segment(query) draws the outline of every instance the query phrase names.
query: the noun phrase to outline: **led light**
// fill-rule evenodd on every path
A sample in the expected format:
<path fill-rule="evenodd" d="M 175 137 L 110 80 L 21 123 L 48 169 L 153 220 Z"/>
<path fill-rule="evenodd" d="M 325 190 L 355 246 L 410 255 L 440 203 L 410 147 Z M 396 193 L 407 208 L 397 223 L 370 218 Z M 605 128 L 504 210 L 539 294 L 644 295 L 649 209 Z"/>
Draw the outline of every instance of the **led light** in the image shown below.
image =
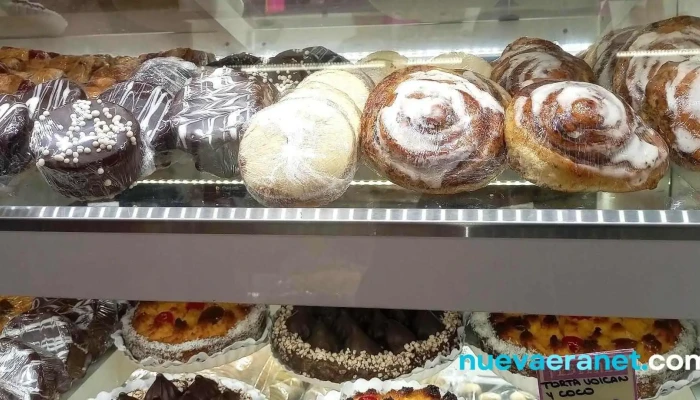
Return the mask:
<path fill-rule="evenodd" d="M 671 50 L 659 50 L 637 51 L 624 51 L 616 53 L 616 57 L 621 58 L 648 57 L 662 57 L 685 56 L 691 56 L 700 54 L 700 49 L 673 49 Z"/>

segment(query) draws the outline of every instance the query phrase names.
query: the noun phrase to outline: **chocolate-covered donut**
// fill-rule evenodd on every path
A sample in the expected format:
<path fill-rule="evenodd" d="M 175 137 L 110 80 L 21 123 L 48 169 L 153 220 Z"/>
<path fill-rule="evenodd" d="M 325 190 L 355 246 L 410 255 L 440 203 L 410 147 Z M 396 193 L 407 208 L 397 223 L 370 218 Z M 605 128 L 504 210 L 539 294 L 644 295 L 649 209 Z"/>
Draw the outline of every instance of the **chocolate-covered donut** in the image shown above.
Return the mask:
<path fill-rule="evenodd" d="M 198 69 L 196 65 L 190 62 L 174 57 L 165 57 L 161 58 L 154 58 L 143 63 L 131 79 L 133 80 L 147 83 L 164 88 L 169 94 L 174 95 L 183 88 L 192 77 L 197 73 Z"/>
<path fill-rule="evenodd" d="M 196 168 L 220 177 L 229 178 L 237 177 L 239 173 L 237 161 L 238 157 L 239 138 L 242 133 L 243 126 L 256 112 L 273 103 L 276 97 L 276 90 L 270 85 L 262 82 L 261 78 L 225 67 L 217 69 L 206 68 L 199 76 L 194 78 L 176 97 L 172 107 L 171 116 L 172 129 L 178 134 L 178 146 L 193 156 Z"/>
<path fill-rule="evenodd" d="M 67 79 L 52 80 L 36 85 L 32 90 L 28 90 L 20 95 L 21 101 L 25 103 L 29 109 L 30 117 L 35 120 L 46 111 L 51 111 L 77 100 L 83 100 L 88 98 L 81 86 Z"/>
<path fill-rule="evenodd" d="M 141 148 L 142 142 L 139 124 L 135 117 L 120 105 L 99 100 L 81 100 L 49 112 L 44 112 L 35 124 L 31 141 L 31 149 L 37 161 L 37 166 L 51 187 L 65 196 L 85 200 L 110 198 L 131 186 L 138 178 L 141 171 L 142 153 Z"/>
<path fill-rule="evenodd" d="M 170 109 L 173 97 L 161 87 L 142 82 L 126 81 L 110 88 L 99 96 L 101 100 L 110 102 L 120 105 L 133 114 L 139 122 L 142 138 L 155 152 L 156 167 L 163 168 L 170 165 L 170 152 L 175 149 L 177 141 L 176 136 L 172 132 L 167 114 Z"/>
<path fill-rule="evenodd" d="M 31 155 L 29 151 L 29 146 L 32 124 L 28 109 L 23 103 L 16 101 L 14 97 L 9 95 L 0 95 L 0 184 L 6 183 L 25 168 L 31 159 Z"/>
<path fill-rule="evenodd" d="M 5 399 L 50 400 L 59 398 L 59 393 L 67 391 L 70 387 L 71 380 L 68 376 L 64 365 L 56 357 L 45 351 L 18 340 L 10 338 L 0 338 L 0 398 Z"/>
<path fill-rule="evenodd" d="M 322 46 L 314 46 L 301 49 L 291 49 L 282 52 L 269 59 L 267 64 L 271 66 L 279 66 L 278 69 L 270 70 L 266 70 L 260 74 L 266 78 L 277 87 L 280 92 L 296 87 L 302 80 L 315 71 L 322 68 L 315 64 L 321 64 L 328 63 L 332 64 L 343 63 L 348 63 L 348 60 L 334 52 Z"/>
<path fill-rule="evenodd" d="M 225 57 L 220 60 L 212 62 L 207 65 L 209 67 L 227 67 L 231 68 L 235 70 L 239 70 L 244 67 L 262 64 L 263 60 L 261 58 L 248 53 L 238 53 Z"/>

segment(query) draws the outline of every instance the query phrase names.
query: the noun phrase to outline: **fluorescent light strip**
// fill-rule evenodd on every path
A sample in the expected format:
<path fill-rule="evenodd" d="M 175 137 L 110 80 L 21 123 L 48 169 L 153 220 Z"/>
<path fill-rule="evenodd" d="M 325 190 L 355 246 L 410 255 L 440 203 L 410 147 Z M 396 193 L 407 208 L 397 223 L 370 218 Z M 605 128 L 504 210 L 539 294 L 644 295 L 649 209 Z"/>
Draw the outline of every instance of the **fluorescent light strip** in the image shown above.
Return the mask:
<path fill-rule="evenodd" d="M 170 179 L 166 180 L 143 180 L 136 182 L 139 184 L 171 184 L 194 185 L 216 184 L 221 185 L 241 185 L 245 183 L 241 180 L 203 180 Z M 395 186 L 392 182 L 384 180 L 357 180 L 350 183 L 351 186 Z M 532 182 L 512 180 L 513 181 L 494 181 L 488 184 L 490 186 L 533 186 Z"/>
<path fill-rule="evenodd" d="M 648 57 L 661 57 L 684 56 L 691 56 L 700 54 L 700 49 L 674 49 L 672 50 L 659 50 L 637 51 L 624 51 L 616 53 L 616 57 L 621 58 Z"/>

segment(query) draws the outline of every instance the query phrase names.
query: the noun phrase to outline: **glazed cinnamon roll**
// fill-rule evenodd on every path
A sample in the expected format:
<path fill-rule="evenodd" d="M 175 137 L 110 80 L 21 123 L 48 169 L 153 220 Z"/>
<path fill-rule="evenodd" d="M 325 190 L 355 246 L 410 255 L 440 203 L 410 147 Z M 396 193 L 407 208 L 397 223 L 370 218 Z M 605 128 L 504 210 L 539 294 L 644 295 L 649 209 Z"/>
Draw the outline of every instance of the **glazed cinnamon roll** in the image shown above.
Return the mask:
<path fill-rule="evenodd" d="M 681 16 L 654 23 L 649 25 L 643 29 L 636 31 L 621 50 L 632 52 L 646 52 L 638 56 L 618 57 L 615 63 L 613 79 L 613 91 L 630 104 L 635 111 L 640 111 L 644 103 L 647 84 L 664 64 L 670 62 L 679 62 L 689 59 L 689 55 L 675 53 L 667 51 L 690 49 L 696 49 L 700 44 L 700 18 L 685 16 Z M 660 56 L 650 55 L 649 51 L 661 51 Z"/>
<path fill-rule="evenodd" d="M 536 80 L 541 79 L 551 79 L 593 82 L 594 78 L 592 70 L 585 61 L 570 54 L 554 43 L 543 39 L 529 38 L 525 37 L 517 40 L 507 46 L 499 59 L 494 62 L 491 78 L 512 94 Z"/>
<path fill-rule="evenodd" d="M 610 91 L 612 88 L 613 73 L 617 54 L 639 27 L 635 26 L 611 31 L 598 40 L 586 53 L 583 58 L 591 67 L 595 76 L 597 83 Z"/>
<path fill-rule="evenodd" d="M 464 77 L 450 71 L 428 66 L 414 66 L 392 73 L 371 92 L 361 122 L 361 144 L 366 162 L 378 172 L 396 184 L 415 191 L 434 194 L 450 194 L 478 189 L 486 185 L 503 170 L 505 163 L 505 145 L 503 136 L 504 120 L 504 105 L 497 100 L 490 88 L 496 84 L 475 73 L 471 73 Z"/>
<path fill-rule="evenodd" d="M 673 161 L 686 168 L 696 171 L 700 170 L 700 58 L 696 58 L 687 61 L 666 63 L 658 71 L 647 86 L 645 103 L 642 110 L 642 117 L 656 128 L 666 141 L 670 148 Z"/>
<path fill-rule="evenodd" d="M 528 180 L 538 185 L 568 192 L 592 191 L 625 192 L 654 188 L 668 169 L 668 148 L 661 136 L 647 125 L 619 97 L 599 86 L 589 83 L 547 80 L 535 83 L 524 88 L 512 101 L 506 112 L 506 127 L 505 134 L 510 166 Z"/>

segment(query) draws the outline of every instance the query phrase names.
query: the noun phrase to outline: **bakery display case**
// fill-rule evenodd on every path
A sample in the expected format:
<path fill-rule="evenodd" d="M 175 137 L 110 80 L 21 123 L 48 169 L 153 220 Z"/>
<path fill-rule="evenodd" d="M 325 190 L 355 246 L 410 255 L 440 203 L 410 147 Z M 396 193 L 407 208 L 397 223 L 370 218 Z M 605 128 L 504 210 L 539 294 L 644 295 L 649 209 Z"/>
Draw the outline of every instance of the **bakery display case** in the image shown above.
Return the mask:
<path fill-rule="evenodd" d="M 646 366 L 656 355 L 685 357 L 699 355 L 696 264 L 700 224 L 700 5 L 695 0 L 152 0 L 0 0 L 0 330 L 0 399 L 197 400 L 417 400 L 544 400 L 533 369 L 465 368 L 464 356 L 538 355 L 547 357 L 634 350 Z M 639 371 L 631 387 L 638 399 L 695 399 L 700 371 L 665 368 Z"/>

